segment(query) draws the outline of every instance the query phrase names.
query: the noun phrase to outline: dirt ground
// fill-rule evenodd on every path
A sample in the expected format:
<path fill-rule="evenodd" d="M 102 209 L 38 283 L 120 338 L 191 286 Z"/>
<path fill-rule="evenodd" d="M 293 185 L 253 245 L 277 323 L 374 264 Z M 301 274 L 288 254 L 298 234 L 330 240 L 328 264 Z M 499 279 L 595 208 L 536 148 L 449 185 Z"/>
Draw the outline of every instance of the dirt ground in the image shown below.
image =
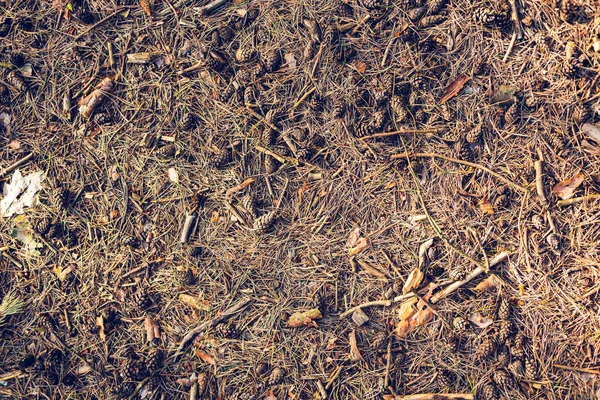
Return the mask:
<path fill-rule="evenodd" d="M 2 212 L 0 240 L 0 399 L 97 399 L 130 398 L 179 399 L 600 399 L 599 249 L 600 131 L 600 4 L 594 0 L 531 0 L 515 1 L 418 0 L 200 1 L 154 0 L 0 0 L 0 177 L 5 193 L 16 188 L 17 174 L 45 173 L 38 202 L 19 215 Z"/>

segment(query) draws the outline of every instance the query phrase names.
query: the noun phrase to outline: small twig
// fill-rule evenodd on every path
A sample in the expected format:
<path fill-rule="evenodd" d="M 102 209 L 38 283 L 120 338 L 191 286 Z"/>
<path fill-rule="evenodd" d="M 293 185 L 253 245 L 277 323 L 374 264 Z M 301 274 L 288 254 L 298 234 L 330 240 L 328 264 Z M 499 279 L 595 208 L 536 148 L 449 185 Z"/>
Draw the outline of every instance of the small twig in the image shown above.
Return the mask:
<path fill-rule="evenodd" d="M 600 375 L 600 370 L 588 368 L 582 368 L 572 367 L 564 365 L 558 364 L 553 364 L 554 367 L 570 371 L 578 372 L 591 374 Z"/>
<path fill-rule="evenodd" d="M 526 193 L 528 189 L 520 185 L 513 182 L 496 172 L 482 165 L 463 160 L 461 160 L 435 153 L 408 153 L 404 153 L 396 154 L 391 156 L 391 159 L 409 158 L 414 157 L 437 158 L 442 159 L 459 164 L 466 165 L 475 168 L 479 169 L 486 172 L 512 187 Z"/>
<path fill-rule="evenodd" d="M 115 10 L 115 11 L 91 26 L 86 30 L 78 35 L 73 39 L 73 41 L 77 41 L 94 29 L 105 22 L 119 14 L 124 11 L 128 7 L 120 7 Z"/>
<path fill-rule="evenodd" d="M 543 206 L 547 206 L 547 201 L 544 190 L 543 179 L 543 155 L 539 147 L 537 150 L 539 159 L 534 164 L 535 168 L 536 178 L 536 190 L 541 202 Z"/>
<path fill-rule="evenodd" d="M 513 50 L 516 43 L 517 37 L 517 33 L 515 30 L 512 35 L 510 43 L 504 56 L 502 61 L 505 63 L 507 61 L 511 54 Z"/>
<path fill-rule="evenodd" d="M 592 194 L 584 196 L 575 198 L 573 198 L 564 200 L 560 200 L 556 203 L 558 207 L 563 207 L 567 206 L 581 203 L 585 201 L 591 200 L 595 200 L 600 199 L 600 194 Z"/>
<path fill-rule="evenodd" d="M 193 72 L 205 66 L 205 62 L 203 61 L 201 61 L 188 67 L 184 69 L 177 72 L 178 75 L 182 75 L 188 73 Z"/>
<path fill-rule="evenodd" d="M 317 380 L 316 382 L 318 389 L 320 393 L 321 399 L 325 400 L 328 398 L 328 394 L 324 386 L 320 380 Z"/>
<path fill-rule="evenodd" d="M 403 301 L 409 298 L 415 297 L 415 293 L 411 292 L 404 295 L 397 296 L 393 299 L 379 300 L 367 302 L 361 304 L 357 306 L 351 308 L 345 311 L 339 315 L 339 319 L 343 319 L 357 310 L 360 309 L 373 306 L 390 306 L 395 303 Z"/>
<path fill-rule="evenodd" d="M 201 7 L 195 7 L 194 10 L 196 12 L 203 16 L 205 16 L 211 13 L 221 7 L 225 5 L 229 0 L 213 0 L 213 1 Z"/>
<path fill-rule="evenodd" d="M 197 214 L 195 212 L 193 213 L 188 213 L 186 216 L 185 222 L 180 235 L 179 241 L 182 245 L 188 241 L 191 234 L 192 228 L 197 218 Z"/>
<path fill-rule="evenodd" d="M 201 324 L 187 333 L 182 340 L 173 357 L 173 358 L 177 359 L 200 333 L 211 327 L 213 327 L 226 320 L 235 314 L 242 311 L 253 299 L 246 297 L 227 309 L 221 314 L 208 321 Z"/>
<path fill-rule="evenodd" d="M 343 369 L 343 366 L 339 365 L 341 366 L 336 367 L 336 368 L 328 381 L 325 387 L 326 390 L 330 389 L 330 388 L 333 384 L 339 377 L 340 376 Z"/>
<path fill-rule="evenodd" d="M 0 178 L 4 177 L 7 174 L 11 172 L 20 166 L 26 163 L 34 157 L 34 153 L 31 153 L 26 156 L 11 165 L 4 169 L 0 170 Z"/>
<path fill-rule="evenodd" d="M 386 359 L 386 365 L 384 381 L 384 388 L 387 388 L 389 384 L 389 380 L 391 365 L 391 352 L 393 340 L 393 336 L 388 339 L 388 341 Z"/>
<path fill-rule="evenodd" d="M 163 258 L 158 258 L 158 259 L 145 263 L 142 265 L 133 269 L 122 275 L 120 277 L 121 280 L 138 272 L 147 268 L 151 265 L 166 260 Z"/>
<path fill-rule="evenodd" d="M 226 207 L 235 217 L 239 221 L 243 224 L 250 227 L 251 225 L 238 211 L 236 207 L 226 200 L 224 200 L 224 203 Z"/>
<path fill-rule="evenodd" d="M 0 381 L 7 381 L 11 379 L 14 379 L 22 377 L 28 375 L 28 374 L 20 370 L 14 370 L 0 375 Z"/>
<path fill-rule="evenodd" d="M 293 111 L 309 97 L 316 89 L 316 87 L 313 87 L 313 88 L 307 91 L 299 100 L 295 102 L 289 111 L 289 112 Z"/>
<path fill-rule="evenodd" d="M 369 274 L 381 279 L 386 279 L 386 275 L 382 272 L 376 268 L 371 265 L 367 262 L 363 260 L 358 259 L 357 261 L 358 263 L 364 270 L 366 272 Z"/>
<path fill-rule="evenodd" d="M 517 3 L 518 0 L 509 0 L 511 8 L 511 20 L 513 21 L 514 27 L 513 35 L 515 39 L 522 40 L 524 36 L 523 26 L 519 15 L 519 11 Z"/>
<path fill-rule="evenodd" d="M 281 163 L 286 164 L 284 163 L 289 163 L 293 165 L 297 165 L 299 164 L 298 160 L 295 159 L 290 157 L 285 157 L 278 154 L 260 145 L 255 145 L 256 150 L 263 153 L 273 157 L 279 161 Z"/>
<path fill-rule="evenodd" d="M 388 132 L 379 133 L 367 136 L 361 137 L 360 140 L 364 140 L 376 138 L 387 137 L 399 135 L 422 134 L 433 134 L 438 132 L 442 129 L 438 128 L 433 128 L 429 129 L 406 129 Z"/>
<path fill-rule="evenodd" d="M 425 394 L 418 394 L 396 397 L 392 400 L 473 400 L 474 398 L 473 394 L 467 393 L 448 394 L 444 393 L 429 393 Z"/>

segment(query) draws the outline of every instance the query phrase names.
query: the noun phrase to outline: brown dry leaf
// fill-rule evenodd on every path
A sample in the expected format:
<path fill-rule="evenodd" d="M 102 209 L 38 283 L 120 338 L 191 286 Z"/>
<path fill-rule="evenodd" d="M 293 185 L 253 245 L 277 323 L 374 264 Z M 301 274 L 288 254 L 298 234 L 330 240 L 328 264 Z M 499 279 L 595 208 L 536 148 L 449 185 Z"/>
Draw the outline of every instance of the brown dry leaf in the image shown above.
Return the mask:
<path fill-rule="evenodd" d="M 297 67 L 297 63 L 296 61 L 293 53 L 286 53 L 284 56 L 284 58 L 289 69 L 292 70 L 296 69 Z"/>
<path fill-rule="evenodd" d="M 76 370 L 76 375 L 79 376 L 83 376 L 87 374 L 92 371 L 92 368 L 87 364 L 83 364 L 79 366 L 78 366 Z"/>
<path fill-rule="evenodd" d="M 500 282 L 498 278 L 495 274 L 490 274 L 487 278 L 480 282 L 474 289 L 476 292 L 480 293 L 497 288 L 499 286 Z"/>
<path fill-rule="evenodd" d="M 312 189 L 312 184 L 311 186 L 310 182 L 304 182 L 302 186 L 298 189 L 298 203 L 301 204 L 303 200 L 303 194 L 308 191 Z"/>
<path fill-rule="evenodd" d="M 423 301 L 413 298 L 403 303 L 398 311 L 398 315 L 401 321 L 396 326 L 396 335 L 402 338 L 405 337 L 416 328 L 429 322 L 433 317 L 433 313 Z M 429 298 L 434 287 L 430 287 L 426 296 Z M 412 306 L 416 303 L 415 307 Z"/>
<path fill-rule="evenodd" d="M 470 316 L 469 320 L 474 324 L 480 328 L 484 329 L 489 326 L 494 322 L 490 319 L 485 317 L 480 313 L 479 312 L 475 312 Z"/>
<path fill-rule="evenodd" d="M 369 241 L 368 238 L 362 237 L 361 237 L 357 243 L 355 247 L 354 247 L 349 250 L 349 256 L 353 256 L 361 252 L 366 249 L 369 245 Z"/>
<path fill-rule="evenodd" d="M 270 389 L 265 395 L 264 400 L 277 400 L 277 398 L 273 391 L 273 390 Z"/>
<path fill-rule="evenodd" d="M 297 312 L 290 316 L 286 323 L 287 327 L 296 327 L 309 326 L 318 327 L 314 320 L 322 318 L 322 314 L 318 308 L 303 312 Z"/>
<path fill-rule="evenodd" d="M 154 337 L 158 339 L 160 339 L 160 330 L 159 321 L 157 320 L 152 320 L 152 324 L 154 332 Z"/>
<path fill-rule="evenodd" d="M 387 184 L 384 188 L 384 189 L 389 190 L 387 189 L 391 189 L 397 186 L 396 182 L 391 182 Z"/>
<path fill-rule="evenodd" d="M 201 300 L 200 298 L 186 294 L 181 293 L 183 294 L 179 294 L 179 300 L 187 304 L 192 307 L 197 309 L 201 311 L 209 311 L 210 307 L 207 301 Z"/>
<path fill-rule="evenodd" d="M 485 214 L 494 214 L 494 210 L 492 205 L 487 198 L 483 198 L 478 202 L 481 211 Z"/>
<path fill-rule="evenodd" d="M 234 194 L 244 189 L 254 182 L 254 178 L 249 178 L 244 181 L 238 185 L 227 190 L 225 196 L 228 201 L 232 199 L 233 194 Z"/>
<path fill-rule="evenodd" d="M 21 148 L 21 142 L 17 140 L 11 140 L 8 145 L 10 149 L 15 150 L 17 150 Z"/>
<path fill-rule="evenodd" d="M 357 243 L 360 237 L 360 227 L 356 226 L 351 232 L 348 238 L 346 245 L 346 247 L 350 248 L 354 247 Z"/>
<path fill-rule="evenodd" d="M 367 64 L 363 62 L 359 62 L 356 66 L 356 70 L 360 73 L 364 73 L 365 72 L 367 68 Z"/>
<path fill-rule="evenodd" d="M 114 181 L 118 180 L 120 178 L 120 174 L 119 174 L 117 165 L 112 165 L 109 171 L 110 173 L 111 179 Z"/>
<path fill-rule="evenodd" d="M 114 87 L 114 77 L 106 77 L 99 83 L 89 95 L 79 100 L 79 112 L 84 119 L 89 119 L 92 114 L 96 108 L 100 105 L 105 98 L 107 94 L 111 92 Z"/>
<path fill-rule="evenodd" d="M 402 303 L 401 304 L 397 311 L 397 317 L 401 320 L 405 320 L 411 317 L 416 312 L 413 308 L 414 305 L 418 302 L 418 298 L 414 297 L 407 300 Z"/>
<path fill-rule="evenodd" d="M 148 317 L 146 317 L 144 323 L 145 328 L 147 336 L 147 342 L 152 342 L 155 338 L 154 333 L 154 329 L 152 321 L 152 319 Z"/>
<path fill-rule="evenodd" d="M 418 268 L 415 268 L 409 275 L 403 287 L 402 292 L 404 294 L 406 294 L 417 288 L 421 283 L 422 282 L 424 277 L 424 273 Z"/>
<path fill-rule="evenodd" d="M 210 222 L 213 223 L 218 223 L 220 219 L 220 215 L 218 211 L 213 211 L 211 217 Z"/>
<path fill-rule="evenodd" d="M 330 337 L 332 338 L 328 339 L 327 344 L 325 349 L 326 351 L 330 351 L 334 349 L 336 347 L 336 343 L 338 339 L 337 337 Z"/>
<path fill-rule="evenodd" d="M 461 91 L 464 86 L 471 78 L 465 75 L 459 75 L 445 90 L 443 95 L 440 100 L 440 104 L 442 104 L 454 97 Z"/>
<path fill-rule="evenodd" d="M 104 319 L 102 316 L 97 316 L 96 319 L 96 324 L 99 328 L 99 334 L 102 341 L 106 341 L 106 336 L 105 332 Z"/>
<path fill-rule="evenodd" d="M 562 199 L 564 200 L 568 199 L 572 197 L 575 191 L 581 184 L 585 178 L 583 174 L 579 173 L 568 179 L 562 181 L 558 183 L 553 187 L 552 192 Z"/>
<path fill-rule="evenodd" d="M 195 352 L 196 356 L 197 356 L 202 360 L 207 363 L 211 365 L 216 366 L 216 362 L 214 358 L 212 356 L 205 352 L 200 349 L 197 349 Z"/>
<path fill-rule="evenodd" d="M 352 361 L 362 361 L 363 359 L 358 348 L 357 343 L 356 334 L 354 330 L 350 332 L 349 337 L 349 344 L 350 348 L 349 359 Z"/>
<path fill-rule="evenodd" d="M 139 2 L 140 6 L 144 11 L 146 14 L 146 15 L 150 17 L 152 15 L 149 0 L 140 0 Z"/>

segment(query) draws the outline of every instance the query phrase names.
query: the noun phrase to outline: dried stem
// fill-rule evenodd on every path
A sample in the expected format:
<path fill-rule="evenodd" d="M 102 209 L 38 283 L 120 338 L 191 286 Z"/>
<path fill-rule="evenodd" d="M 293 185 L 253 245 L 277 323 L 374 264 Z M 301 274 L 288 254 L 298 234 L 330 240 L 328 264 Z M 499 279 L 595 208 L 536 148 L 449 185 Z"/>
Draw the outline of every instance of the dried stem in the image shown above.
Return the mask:
<path fill-rule="evenodd" d="M 438 128 L 433 128 L 429 129 L 406 129 L 388 132 L 379 133 L 367 136 L 360 138 L 360 140 L 365 140 L 375 138 L 387 137 L 399 135 L 420 134 L 433 134 L 438 132 L 442 129 Z"/>
<path fill-rule="evenodd" d="M 22 165 L 23 165 L 33 158 L 34 155 L 35 154 L 31 153 L 26 156 L 11 165 L 4 169 L 0 170 L 0 178 L 4 177 L 7 174 L 11 172 Z"/>
<path fill-rule="evenodd" d="M 584 196 L 575 198 L 573 198 L 564 200 L 560 200 L 555 204 L 559 207 L 563 207 L 580 203 L 591 200 L 595 200 L 600 199 L 600 194 L 592 194 Z"/>
<path fill-rule="evenodd" d="M 94 29 L 101 25 L 105 22 L 114 17 L 125 10 L 128 7 L 120 7 L 115 10 L 115 11 L 91 26 L 86 30 L 78 35 L 73 39 L 73 41 L 77 41 L 90 32 Z"/>
<path fill-rule="evenodd" d="M 396 397 L 392 400 L 473 400 L 474 396 L 469 393 L 448 394 L 444 393 L 429 393 L 427 394 L 421 394 L 409 395 L 400 397 Z"/>

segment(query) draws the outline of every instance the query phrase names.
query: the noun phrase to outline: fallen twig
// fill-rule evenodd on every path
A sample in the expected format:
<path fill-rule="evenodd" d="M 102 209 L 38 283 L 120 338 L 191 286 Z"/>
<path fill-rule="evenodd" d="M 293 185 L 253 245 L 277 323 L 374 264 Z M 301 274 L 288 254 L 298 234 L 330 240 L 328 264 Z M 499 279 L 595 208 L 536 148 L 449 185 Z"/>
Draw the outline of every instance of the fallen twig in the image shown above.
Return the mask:
<path fill-rule="evenodd" d="M 560 200 L 556 203 L 558 207 L 563 207 L 567 206 L 581 203 L 585 201 L 591 200 L 595 200 L 600 199 L 600 194 L 592 194 L 584 196 L 575 198 L 573 198 L 564 200 Z"/>
<path fill-rule="evenodd" d="M 77 41 L 94 29 L 105 22 L 114 17 L 125 10 L 127 8 L 125 7 L 120 7 L 115 10 L 115 11 L 91 26 L 86 30 L 78 35 L 73 39 L 73 41 Z"/>
<path fill-rule="evenodd" d="M 558 364 L 554 364 L 554 367 L 561 369 L 567 370 L 569 371 L 578 372 L 590 374 L 600 375 L 600 370 L 588 368 L 582 368 L 572 367 L 564 365 Z"/>
<path fill-rule="evenodd" d="M 393 339 L 392 335 L 388 340 L 386 355 L 386 365 L 384 383 L 384 388 L 387 388 L 389 384 L 389 380 L 391 365 L 391 354 Z"/>
<path fill-rule="evenodd" d="M 433 128 L 429 129 L 406 129 L 388 132 L 379 133 L 362 137 L 361 136 L 360 140 L 365 140 L 375 138 L 387 137 L 399 135 L 418 134 L 431 134 L 439 132 L 442 129 L 438 128 Z"/>
<path fill-rule="evenodd" d="M 225 5 L 229 0 L 213 0 L 213 1 L 201 7 L 195 7 L 194 10 L 196 12 L 203 16 L 205 16 L 211 13 L 221 7 Z"/>
<path fill-rule="evenodd" d="M 463 160 L 461 160 L 435 153 L 409 153 L 405 152 L 405 153 L 396 154 L 391 156 L 391 159 L 396 159 L 416 157 L 431 158 L 437 158 L 442 159 L 459 164 L 470 166 L 481 170 L 486 172 L 512 187 L 526 193 L 528 189 L 518 184 L 513 182 L 496 172 L 482 165 Z"/>
<path fill-rule="evenodd" d="M 519 11 L 517 3 L 518 0 L 509 0 L 511 8 L 511 19 L 514 25 L 514 31 L 513 36 L 515 36 L 515 39 L 522 40 L 524 36 L 523 26 L 519 15 Z"/>
<path fill-rule="evenodd" d="M 428 393 L 426 394 L 417 394 L 398 397 L 391 398 L 388 400 L 473 400 L 474 398 L 473 394 L 467 393 L 448 394 L 446 393 Z"/>
<path fill-rule="evenodd" d="M 278 154 L 272 151 L 271 150 L 260 145 L 256 145 L 255 147 L 258 151 L 273 157 L 279 161 L 281 163 L 289 163 L 294 165 L 298 165 L 299 161 L 293 158 L 289 157 L 285 157 Z"/>
<path fill-rule="evenodd" d="M 502 61 L 505 62 L 507 61 L 511 54 L 513 50 L 516 43 L 517 37 L 517 33 L 515 32 L 517 31 L 513 32 L 509 46 L 504 56 Z"/>
<path fill-rule="evenodd" d="M 373 306 L 390 306 L 395 303 L 403 301 L 416 295 L 412 292 L 402 295 L 397 296 L 393 299 L 379 300 L 367 302 L 361 304 L 351 308 L 345 311 L 339 315 L 339 319 L 343 319 L 357 310 L 360 309 Z"/>
<path fill-rule="evenodd" d="M 227 309 L 221 314 L 208 321 L 203 323 L 190 331 L 185 335 L 175 353 L 173 358 L 177 359 L 200 333 L 211 327 L 213 327 L 222 322 L 225 321 L 235 314 L 242 311 L 253 299 L 246 297 Z"/>
<path fill-rule="evenodd" d="M 0 170 L 0 178 L 4 177 L 7 174 L 11 172 L 20 166 L 26 163 L 33 158 L 34 155 L 35 154 L 31 153 L 26 156 L 11 165 L 4 169 Z"/>
<path fill-rule="evenodd" d="M 535 161 L 534 168 L 535 166 L 536 180 L 536 190 L 542 204 L 542 205 L 547 206 L 547 201 L 544 190 L 543 179 L 543 155 L 540 149 L 537 149 L 539 159 Z"/>

